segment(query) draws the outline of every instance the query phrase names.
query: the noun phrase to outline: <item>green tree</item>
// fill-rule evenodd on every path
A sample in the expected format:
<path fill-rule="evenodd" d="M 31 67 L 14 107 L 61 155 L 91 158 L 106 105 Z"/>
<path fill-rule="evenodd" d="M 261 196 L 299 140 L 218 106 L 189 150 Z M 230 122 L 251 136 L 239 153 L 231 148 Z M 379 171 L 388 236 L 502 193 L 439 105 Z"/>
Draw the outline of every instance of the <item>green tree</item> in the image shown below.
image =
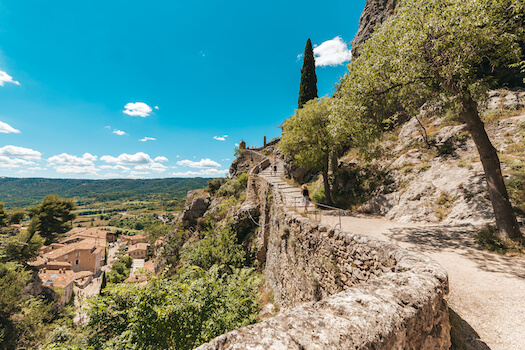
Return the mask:
<path fill-rule="evenodd" d="M 523 18 L 523 7 L 518 0 L 404 0 L 399 3 L 395 14 L 377 28 L 371 38 L 361 47 L 359 56 L 349 66 L 349 72 L 343 79 L 336 95 L 337 99 L 334 105 L 334 117 L 338 130 L 342 131 L 347 127 L 359 129 L 358 125 L 367 119 L 380 123 L 396 112 L 415 113 L 424 102 L 440 103 L 456 109 L 467 126 L 479 153 L 484 170 L 500 236 L 511 238 L 522 237 L 515 217 L 503 179 L 498 155 L 486 133 L 478 112 L 478 102 L 486 97 L 492 77 L 483 73 L 482 62 L 488 62 L 497 67 L 519 62 L 523 59 L 519 44 L 523 37 L 522 25 L 508 25 Z"/>
<path fill-rule="evenodd" d="M 22 289 L 30 279 L 29 273 L 18 263 L 9 262 L 7 263 L 0 263 L 0 348 L 5 349 L 15 348 L 13 347 L 17 340 L 13 336 L 16 331 L 14 323 L 12 319 L 13 314 L 20 311 L 23 305 L 24 301 L 21 296 Z"/>
<path fill-rule="evenodd" d="M 317 86 L 317 79 L 315 69 L 315 60 L 312 46 L 310 38 L 309 40 L 308 38 L 305 48 L 303 60 L 303 66 L 301 70 L 301 77 L 299 93 L 298 104 L 298 108 L 302 108 L 305 103 L 313 99 L 318 97 Z"/>
<path fill-rule="evenodd" d="M 28 230 L 30 233 L 27 243 L 32 239 L 33 234 L 37 232 L 46 240 L 45 244 L 50 244 L 56 236 L 65 233 L 71 229 L 71 221 L 75 219 L 76 215 L 70 212 L 77 207 L 73 201 L 73 200 L 59 197 L 58 195 L 47 195 L 39 205 L 30 209 L 31 222 Z"/>
<path fill-rule="evenodd" d="M 3 227 L 7 226 L 7 214 L 4 208 L 4 202 L 0 202 L 0 227 Z"/>
<path fill-rule="evenodd" d="M 24 209 L 16 209 L 12 210 L 8 213 L 9 221 L 10 224 L 20 224 L 24 218 L 27 213 L 26 212 Z"/>
<path fill-rule="evenodd" d="M 279 146 L 283 153 L 291 157 L 298 166 L 310 168 L 315 170 L 322 171 L 325 197 L 327 203 L 332 204 L 331 192 L 328 174 L 330 163 L 330 155 L 337 143 L 331 132 L 330 121 L 330 112 L 331 98 L 322 98 L 308 101 L 303 108 L 296 110 L 296 114 L 285 121 L 283 125 L 282 137 Z"/>
<path fill-rule="evenodd" d="M 126 349 L 191 349 L 221 334 L 255 322 L 255 318 L 259 309 L 256 303 L 257 295 L 256 291 L 261 281 L 252 269 L 234 269 L 231 274 L 220 274 L 218 266 L 206 271 L 195 267 L 184 271 L 176 282 L 161 276 L 151 277 L 147 285 L 143 287 L 133 284 L 106 287 L 105 294 L 90 299 L 88 327 L 94 330 L 90 343 L 97 348 Z"/>

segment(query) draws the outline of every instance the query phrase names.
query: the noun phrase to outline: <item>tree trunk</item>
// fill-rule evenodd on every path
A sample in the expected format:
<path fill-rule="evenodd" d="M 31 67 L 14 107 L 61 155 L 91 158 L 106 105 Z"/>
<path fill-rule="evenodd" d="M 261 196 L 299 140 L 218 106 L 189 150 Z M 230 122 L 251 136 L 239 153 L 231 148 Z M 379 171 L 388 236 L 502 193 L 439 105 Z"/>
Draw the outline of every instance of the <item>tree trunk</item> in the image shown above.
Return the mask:
<path fill-rule="evenodd" d="M 324 189 L 326 204 L 330 205 L 334 205 L 333 204 L 331 196 L 331 191 L 328 176 L 330 153 L 330 151 L 326 151 L 328 152 L 325 152 L 325 157 L 323 169 L 323 179 Z"/>
<path fill-rule="evenodd" d="M 463 109 L 460 114 L 461 118 L 466 122 L 469 131 L 477 148 L 484 170 L 490 197 L 495 215 L 498 230 L 501 237 L 514 239 L 522 237 L 522 235 L 510 202 L 508 193 L 504 181 L 501 170 L 500 162 L 495 148 L 492 144 L 485 130 L 484 125 L 479 116 L 477 103 L 469 95 L 461 99 Z"/>

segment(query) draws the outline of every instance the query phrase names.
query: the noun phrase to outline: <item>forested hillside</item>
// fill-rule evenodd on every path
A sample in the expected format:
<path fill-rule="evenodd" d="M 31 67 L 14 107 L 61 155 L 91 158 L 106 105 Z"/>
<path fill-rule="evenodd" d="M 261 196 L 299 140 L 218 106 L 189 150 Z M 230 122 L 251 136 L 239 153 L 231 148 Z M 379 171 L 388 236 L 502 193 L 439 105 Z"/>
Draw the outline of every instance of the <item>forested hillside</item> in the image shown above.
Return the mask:
<path fill-rule="evenodd" d="M 0 178 L 0 201 L 4 201 L 7 208 L 32 206 L 40 203 L 47 194 L 57 194 L 63 197 L 83 199 L 85 200 L 104 201 L 120 199 L 133 199 L 146 195 L 157 195 L 161 198 L 166 196 L 170 199 L 183 199 L 188 191 L 206 186 L 209 179 L 199 178 L 178 178 L 156 179 L 122 179 L 100 180 L 58 179 L 30 178 Z"/>

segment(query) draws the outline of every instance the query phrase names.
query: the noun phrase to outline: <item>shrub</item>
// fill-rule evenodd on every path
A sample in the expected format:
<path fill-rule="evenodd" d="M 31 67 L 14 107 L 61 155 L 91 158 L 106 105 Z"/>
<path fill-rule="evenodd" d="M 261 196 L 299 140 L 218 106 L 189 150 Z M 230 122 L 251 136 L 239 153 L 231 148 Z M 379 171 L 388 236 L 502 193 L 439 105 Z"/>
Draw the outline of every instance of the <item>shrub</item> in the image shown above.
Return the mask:
<path fill-rule="evenodd" d="M 513 240 L 500 237 L 496 227 L 492 225 L 487 224 L 482 230 L 477 233 L 475 237 L 477 242 L 482 245 L 485 249 L 499 253 L 516 252 L 525 252 L 525 239 Z"/>

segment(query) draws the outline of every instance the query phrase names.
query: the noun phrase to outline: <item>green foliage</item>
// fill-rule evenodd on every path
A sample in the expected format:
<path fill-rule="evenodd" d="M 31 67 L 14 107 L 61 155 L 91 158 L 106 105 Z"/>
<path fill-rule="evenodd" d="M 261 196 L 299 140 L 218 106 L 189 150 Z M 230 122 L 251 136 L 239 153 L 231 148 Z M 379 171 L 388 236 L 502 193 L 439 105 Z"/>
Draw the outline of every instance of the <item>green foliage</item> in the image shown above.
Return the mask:
<path fill-rule="evenodd" d="M 238 196 L 244 191 L 246 190 L 248 177 L 248 173 L 244 173 L 232 179 L 227 179 L 220 187 L 216 192 L 217 195 L 223 197 Z"/>
<path fill-rule="evenodd" d="M 308 39 L 305 48 L 303 62 L 303 66 L 301 70 L 301 77 L 299 93 L 298 104 L 299 109 L 303 107 L 307 102 L 318 97 L 317 88 L 317 79 L 315 71 L 315 60 L 312 46 L 310 38 Z"/>
<path fill-rule="evenodd" d="M 35 257 L 38 249 L 43 245 L 44 239 L 37 234 L 33 235 L 29 243 L 27 243 L 29 232 L 25 232 L 23 233 L 19 233 L 15 235 L 8 235 L 0 234 L 0 261 L 4 262 L 11 261 L 16 261 L 23 263 Z"/>
<path fill-rule="evenodd" d="M 239 327 L 254 323 L 258 311 L 256 290 L 260 282 L 252 269 L 234 269 L 231 274 L 221 274 L 216 266 L 208 271 L 197 268 L 192 268 L 181 273 L 178 281 L 171 281 L 164 277 L 152 277 L 146 287 L 131 284 L 108 288 L 106 294 L 90 299 L 89 318 L 88 326 L 94 330 L 93 335 L 88 341 L 97 348 L 128 349 L 191 349 L 219 335 Z"/>
<path fill-rule="evenodd" d="M 185 266 L 197 266 L 206 270 L 210 268 L 214 265 L 222 265 L 238 267 L 244 266 L 245 260 L 245 252 L 243 247 L 238 242 L 236 234 L 229 225 L 214 231 L 207 232 L 205 237 L 197 242 L 188 246 L 182 253 L 182 259 Z"/>
<path fill-rule="evenodd" d="M 311 200 L 316 203 L 324 203 L 325 201 L 325 194 L 323 188 L 318 188 L 315 192 L 314 190 L 311 196 Z"/>
<path fill-rule="evenodd" d="M 25 217 L 27 213 L 25 210 L 21 209 L 16 209 L 9 211 L 9 215 L 8 213 L 9 219 L 9 223 L 12 224 L 20 224 L 23 220 Z"/>
<path fill-rule="evenodd" d="M 0 227 L 4 227 L 7 226 L 7 214 L 4 208 L 4 202 L 0 202 Z"/>
<path fill-rule="evenodd" d="M 42 202 L 42 203 L 35 207 L 30 209 L 31 223 L 28 230 L 31 232 L 38 232 L 40 236 L 46 239 L 46 244 L 50 244 L 56 236 L 65 233 L 71 229 L 71 225 L 70 221 L 74 220 L 76 216 L 70 212 L 77 206 L 71 199 L 62 198 L 57 195 L 47 195 Z"/>
<path fill-rule="evenodd" d="M 297 110 L 295 115 L 286 120 L 283 125 L 283 132 L 279 147 L 285 155 L 291 157 L 295 164 L 301 167 L 310 168 L 316 170 L 322 170 L 325 162 L 326 153 L 330 151 L 334 146 L 335 142 L 330 131 L 330 118 L 329 120 L 331 99 L 327 98 L 322 98 L 308 101 L 303 108 Z"/>
<path fill-rule="evenodd" d="M 130 269 L 132 265 L 133 260 L 131 256 L 126 255 L 121 257 L 118 261 L 114 263 L 111 270 L 107 276 L 107 283 L 117 284 L 121 283 L 129 277 Z"/>
<path fill-rule="evenodd" d="M 492 225 L 487 224 L 484 228 L 477 233 L 475 237 L 477 242 L 482 245 L 485 249 L 499 253 L 503 254 L 510 252 L 525 252 L 525 239 L 522 238 L 514 240 L 503 238 L 498 235 L 498 231 L 496 227 Z"/>
<path fill-rule="evenodd" d="M 205 188 L 206 191 L 212 193 L 210 194 L 215 194 L 220 187 L 226 182 L 227 182 L 227 178 L 216 178 L 208 181 L 208 185 L 206 189 Z"/>

